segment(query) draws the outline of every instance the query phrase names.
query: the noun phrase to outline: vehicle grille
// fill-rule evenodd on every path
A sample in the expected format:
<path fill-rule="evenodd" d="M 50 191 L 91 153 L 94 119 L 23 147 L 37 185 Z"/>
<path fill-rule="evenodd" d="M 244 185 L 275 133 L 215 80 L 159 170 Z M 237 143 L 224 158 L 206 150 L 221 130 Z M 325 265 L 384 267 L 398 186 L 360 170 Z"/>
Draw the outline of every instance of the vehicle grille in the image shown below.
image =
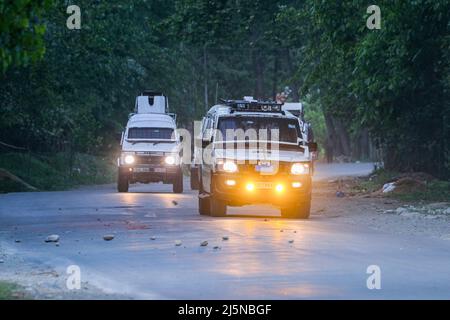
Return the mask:
<path fill-rule="evenodd" d="M 164 157 L 162 156 L 137 156 L 136 159 L 136 164 L 151 164 L 155 165 L 164 164 Z"/>

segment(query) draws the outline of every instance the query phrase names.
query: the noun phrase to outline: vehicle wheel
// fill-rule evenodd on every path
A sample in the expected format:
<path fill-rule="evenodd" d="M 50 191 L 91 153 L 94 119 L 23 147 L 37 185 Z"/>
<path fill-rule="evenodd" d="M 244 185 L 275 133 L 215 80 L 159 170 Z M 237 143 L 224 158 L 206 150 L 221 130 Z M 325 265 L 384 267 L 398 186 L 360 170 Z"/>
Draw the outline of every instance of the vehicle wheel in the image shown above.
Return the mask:
<path fill-rule="evenodd" d="M 211 196 L 210 199 L 210 212 L 211 216 L 216 217 L 221 217 L 226 216 L 227 207 L 226 203 L 221 200 L 218 199 L 213 196 Z"/>
<path fill-rule="evenodd" d="M 128 177 L 124 175 L 119 173 L 118 175 L 117 188 L 118 192 L 122 193 L 127 192 L 128 192 L 129 186 L 129 182 Z"/>
<path fill-rule="evenodd" d="M 173 192 L 176 193 L 183 193 L 183 174 L 181 170 L 180 171 L 178 175 L 177 175 L 173 184 Z"/>
<path fill-rule="evenodd" d="M 198 210 L 200 215 L 210 215 L 210 198 L 206 196 L 200 197 L 199 195 L 198 202 Z"/>
<path fill-rule="evenodd" d="M 281 214 L 283 218 L 294 219 L 308 219 L 310 215 L 310 207 L 311 201 L 307 201 L 302 203 L 298 205 L 296 205 L 286 208 L 281 208 Z"/>
<path fill-rule="evenodd" d="M 198 168 L 191 168 L 190 183 L 191 190 L 199 190 L 199 181 Z"/>

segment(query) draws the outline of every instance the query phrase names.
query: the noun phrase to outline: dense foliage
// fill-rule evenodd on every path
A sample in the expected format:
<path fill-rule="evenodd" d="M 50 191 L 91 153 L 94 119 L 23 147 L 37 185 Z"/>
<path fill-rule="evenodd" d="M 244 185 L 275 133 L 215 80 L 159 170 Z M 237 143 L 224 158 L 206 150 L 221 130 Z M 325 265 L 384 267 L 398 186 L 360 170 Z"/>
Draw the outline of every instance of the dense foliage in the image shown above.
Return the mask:
<path fill-rule="evenodd" d="M 311 111 L 307 114 L 316 125 L 320 142 L 333 144 L 340 153 L 356 158 L 363 158 L 374 145 L 381 151 L 387 167 L 402 170 L 421 170 L 446 178 L 450 177 L 450 2 L 446 0 L 376 1 L 381 9 L 381 30 L 369 30 L 366 25 L 368 3 L 354 0 L 335 1 L 209 0 L 76 1 L 82 13 L 81 31 L 66 29 L 67 3 L 44 1 L 14 1 L 0 0 L 0 57 L 3 70 L 0 86 L 0 141 L 29 148 L 35 151 L 64 151 L 68 149 L 88 153 L 110 152 L 116 144 L 115 136 L 132 110 L 135 96 L 141 89 L 162 89 L 169 97 L 172 110 L 178 113 L 182 125 L 189 127 L 193 119 L 199 119 L 207 107 L 221 97 L 240 97 L 251 94 L 261 98 L 271 98 L 287 86 L 292 89 L 291 100 L 305 100 Z"/>

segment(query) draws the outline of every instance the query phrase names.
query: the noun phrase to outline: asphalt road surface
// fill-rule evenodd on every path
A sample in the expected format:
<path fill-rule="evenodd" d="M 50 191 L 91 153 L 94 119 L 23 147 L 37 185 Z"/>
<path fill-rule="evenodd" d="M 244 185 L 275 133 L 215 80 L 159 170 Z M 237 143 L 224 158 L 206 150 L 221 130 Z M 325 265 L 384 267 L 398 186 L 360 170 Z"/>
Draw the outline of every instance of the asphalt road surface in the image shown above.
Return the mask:
<path fill-rule="evenodd" d="M 318 299 L 445 298 L 450 298 L 450 241 L 441 241 L 404 234 L 394 235 L 360 226 L 350 225 L 314 214 L 306 221 L 280 219 L 278 210 L 263 205 L 229 209 L 230 216 L 223 218 L 203 217 L 198 214 L 196 192 L 190 190 L 185 180 L 185 193 L 178 195 L 171 193 L 171 186 L 161 184 L 132 186 L 129 193 L 119 195 L 113 186 L 88 187 L 73 191 L 57 192 L 17 193 L 0 195 L 0 244 L 4 251 L 22 258 L 21 266 L 6 261 L 0 265 L 0 277 L 12 272 L 11 268 L 29 268 L 47 266 L 65 278 L 67 266 L 76 265 L 80 268 L 82 281 L 98 288 L 103 292 L 138 299 Z M 369 173 L 372 168 L 371 164 L 343 164 L 330 166 L 318 165 L 316 179 L 330 179 L 345 175 L 360 175 Z M 367 267 L 377 265 L 381 272 L 381 289 L 369 290 L 367 286 Z M 59 246 L 43 241 L 48 234 L 60 235 Z M 112 234 L 116 237 L 111 241 L 103 241 L 103 235 Z M 209 241 L 207 246 L 199 246 L 202 241 Z M 176 241 L 182 241 L 180 246 L 175 245 Z"/>

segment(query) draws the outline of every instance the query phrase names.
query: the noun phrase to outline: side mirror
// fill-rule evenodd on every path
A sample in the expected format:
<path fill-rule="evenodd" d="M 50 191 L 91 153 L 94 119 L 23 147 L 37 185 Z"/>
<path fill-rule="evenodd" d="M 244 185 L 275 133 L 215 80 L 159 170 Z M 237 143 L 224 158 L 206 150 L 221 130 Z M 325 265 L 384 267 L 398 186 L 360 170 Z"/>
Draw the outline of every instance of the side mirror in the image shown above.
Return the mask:
<path fill-rule="evenodd" d="M 180 136 L 179 139 L 180 142 L 183 142 L 184 140 L 184 136 Z"/>
<path fill-rule="evenodd" d="M 307 147 L 308 145 L 309 151 L 310 152 L 316 152 L 318 150 L 318 146 L 316 142 L 308 142 Z"/>

